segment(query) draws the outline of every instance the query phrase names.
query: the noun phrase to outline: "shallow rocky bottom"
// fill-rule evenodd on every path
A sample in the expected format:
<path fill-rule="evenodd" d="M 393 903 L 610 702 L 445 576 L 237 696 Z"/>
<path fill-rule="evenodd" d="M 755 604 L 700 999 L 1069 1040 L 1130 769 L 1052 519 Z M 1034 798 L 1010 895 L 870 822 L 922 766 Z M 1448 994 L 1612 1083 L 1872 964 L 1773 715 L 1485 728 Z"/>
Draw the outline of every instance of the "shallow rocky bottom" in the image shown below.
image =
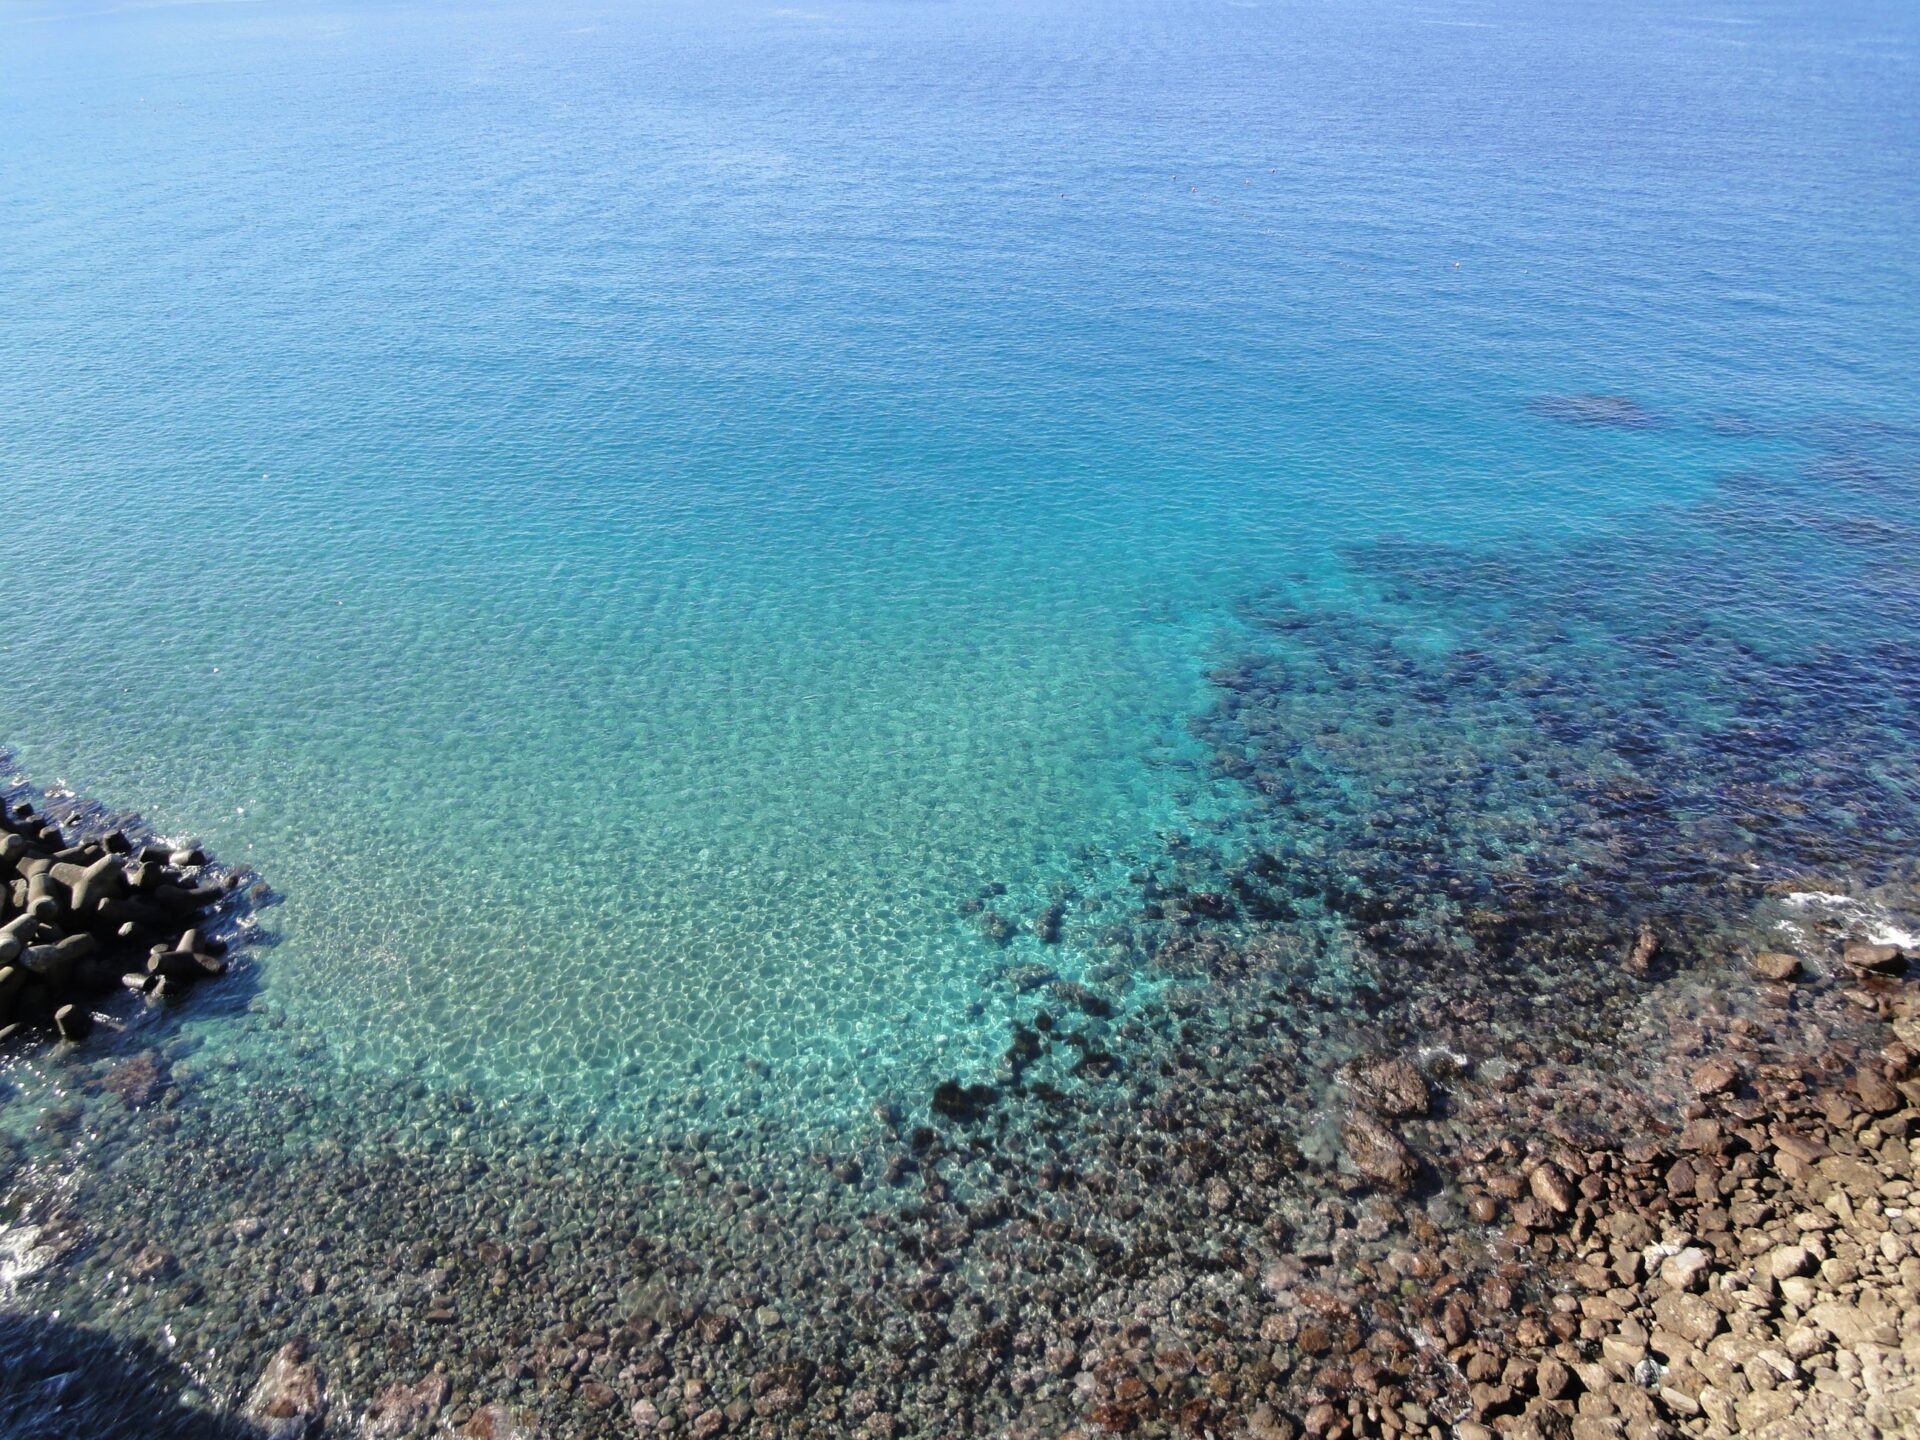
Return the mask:
<path fill-rule="evenodd" d="M 1305 988 L 1310 963 L 1290 949 L 1250 950 L 1096 1023 L 1061 981 L 1032 991 L 1036 1014 L 975 1110 L 883 1112 L 839 1145 L 796 1154 L 774 1121 L 689 1099 L 685 1131 L 640 1147 L 584 1139 L 561 1123 L 529 1124 L 441 1091 L 303 1086 L 291 1035 L 285 1085 L 238 1109 L 217 1102 L 222 1080 L 164 1052 L 96 1065 L 86 1088 L 44 1118 L 46 1154 L 14 1181 L 44 1267 L 21 1281 L 20 1301 L 151 1344 L 198 1377 L 186 1400 L 230 1408 L 270 1434 L 672 1435 L 1447 1434 L 1896 1433 L 1920 1372 L 1920 1260 L 1913 1217 L 1920 1035 L 1901 955 L 1843 949 L 1848 912 L 1801 929 L 1798 955 L 1637 973 L 1634 951 L 1588 994 L 1621 1062 L 1607 1071 L 1559 1057 L 1552 1024 L 1513 1025 L 1497 989 L 1371 962 L 1372 1010 Z M 1087 1054 L 1111 1055 L 1112 1073 L 1087 1080 Z"/>
<path fill-rule="evenodd" d="M 565 1114 L 339 1068 L 319 1041 L 263 1007 L 250 1020 L 275 1050 L 229 1074 L 174 1035 L 149 1054 L 88 1064 L 8 1158 L 19 1307 L 103 1330 L 185 1367 L 189 1405 L 221 1407 L 269 1435 L 826 1436 L 1420 1436 L 1896 1433 L 1911 1413 L 1920 1337 L 1914 1195 L 1919 1043 L 1904 955 L 1857 948 L 1877 916 L 1920 910 L 1914 661 L 1882 623 L 1914 611 L 1898 566 L 1869 564 L 1840 587 L 1819 567 L 1779 566 L 1780 614 L 1810 618 L 1793 643 L 1749 630 L 1744 590 L 1652 533 L 1634 550 L 1591 557 L 1540 546 L 1489 554 L 1378 546 L 1355 561 L 1367 605 L 1298 580 L 1248 602 L 1245 653 L 1223 661 L 1193 733 L 1210 756 L 1193 782 L 1239 795 L 1237 812 L 1166 840 L 1121 896 L 1064 889 L 1028 915 L 992 885 L 958 907 L 1005 961 L 981 979 L 1012 1023 L 998 1063 L 896 1097 L 857 1126 L 799 1134 L 781 1113 L 778 1070 L 748 1061 L 673 1100 L 646 1135 L 610 1135 Z M 1744 538 L 1769 522 L 1875 562 L 1883 531 L 1832 527 L 1834 494 L 1906 494 L 1907 477 L 1859 462 L 1810 476 L 1829 530 L 1787 522 L 1783 495 L 1733 476 L 1698 516 Z"/>

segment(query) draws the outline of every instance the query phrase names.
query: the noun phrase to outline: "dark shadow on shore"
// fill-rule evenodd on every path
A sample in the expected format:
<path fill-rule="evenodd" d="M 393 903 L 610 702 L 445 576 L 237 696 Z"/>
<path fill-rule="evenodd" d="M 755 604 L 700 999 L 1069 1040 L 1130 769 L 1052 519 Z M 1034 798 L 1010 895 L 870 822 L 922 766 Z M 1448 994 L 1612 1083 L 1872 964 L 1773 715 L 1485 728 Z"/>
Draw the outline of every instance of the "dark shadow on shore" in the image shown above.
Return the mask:
<path fill-rule="evenodd" d="M 263 1431 L 247 1423 L 180 1404 L 180 1372 L 152 1347 L 125 1343 L 66 1321 L 16 1313 L 0 1313 L 0 1440 L 214 1440 L 263 1440 Z"/>

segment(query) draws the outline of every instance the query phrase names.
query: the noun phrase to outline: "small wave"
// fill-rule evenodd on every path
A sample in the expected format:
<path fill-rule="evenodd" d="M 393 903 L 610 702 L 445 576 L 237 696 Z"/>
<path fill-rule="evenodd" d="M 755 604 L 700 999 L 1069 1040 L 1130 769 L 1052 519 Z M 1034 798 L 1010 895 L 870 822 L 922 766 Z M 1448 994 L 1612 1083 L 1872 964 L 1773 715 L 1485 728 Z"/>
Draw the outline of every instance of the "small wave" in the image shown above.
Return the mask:
<path fill-rule="evenodd" d="M 1833 892 L 1806 891 L 1790 893 L 1783 898 L 1783 903 L 1797 909 L 1819 906 L 1841 920 L 1871 943 L 1892 945 L 1904 948 L 1920 947 L 1920 931 L 1906 929 L 1887 908 L 1864 900 Z"/>

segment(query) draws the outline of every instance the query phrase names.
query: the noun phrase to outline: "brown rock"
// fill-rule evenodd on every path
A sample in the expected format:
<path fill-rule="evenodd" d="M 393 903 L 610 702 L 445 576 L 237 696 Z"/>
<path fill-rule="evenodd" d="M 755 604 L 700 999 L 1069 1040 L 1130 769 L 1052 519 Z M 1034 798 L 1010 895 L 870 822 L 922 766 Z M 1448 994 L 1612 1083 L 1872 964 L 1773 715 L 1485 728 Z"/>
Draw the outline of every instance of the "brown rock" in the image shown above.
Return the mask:
<path fill-rule="evenodd" d="M 1534 1374 L 1535 1389 L 1542 1398 L 1549 1400 L 1562 1399 L 1570 1393 L 1574 1383 L 1572 1373 L 1565 1364 L 1549 1355 L 1539 1363 Z"/>
<path fill-rule="evenodd" d="M 1624 961 L 1624 967 L 1629 973 L 1638 977 L 1645 977 L 1650 973 L 1651 965 L 1659 950 L 1659 940 L 1651 925 L 1646 925 L 1641 928 L 1632 947 Z"/>
<path fill-rule="evenodd" d="M 1752 970 L 1758 978 L 1775 983 L 1784 983 L 1798 979 L 1802 972 L 1801 962 L 1795 956 L 1779 952 L 1763 952 L 1753 957 Z"/>
<path fill-rule="evenodd" d="M 360 1434 L 364 1440 L 396 1440 L 433 1419 L 445 1405 L 450 1395 L 451 1387 L 446 1375 L 432 1374 L 412 1385 L 396 1382 L 388 1385 L 381 1391 L 361 1421 Z"/>
<path fill-rule="evenodd" d="M 1379 1055 L 1354 1060 L 1343 1070 L 1342 1077 L 1361 1107 L 1392 1119 L 1425 1115 L 1431 1106 L 1426 1079 L 1415 1065 L 1404 1057 Z"/>
<path fill-rule="evenodd" d="M 100 1089 L 117 1096 L 130 1108 L 139 1108 L 156 1100 L 165 1088 L 170 1078 L 168 1071 L 152 1056 L 143 1054 L 121 1063 L 105 1074 L 98 1083 Z"/>
<path fill-rule="evenodd" d="M 1691 1083 L 1696 1094 L 1702 1096 L 1709 1096 L 1730 1091 L 1739 1083 L 1740 1072 L 1734 1064 L 1723 1058 L 1714 1058 L 1705 1062 L 1694 1070 L 1691 1077 Z"/>
<path fill-rule="evenodd" d="M 1889 1114 L 1902 1108 L 1903 1098 L 1898 1090 L 1884 1076 L 1872 1071 L 1862 1071 L 1855 1078 L 1855 1090 L 1866 1109 L 1875 1114 Z"/>
<path fill-rule="evenodd" d="M 496 1403 L 482 1407 L 475 1411 L 458 1433 L 466 1440 L 535 1440 L 539 1432 L 531 1424 L 518 1420 L 505 1405 Z"/>
<path fill-rule="evenodd" d="M 1841 957 L 1844 964 L 1856 972 L 1868 974 L 1898 975 L 1905 971 L 1907 962 L 1903 951 L 1896 945 L 1853 943 L 1845 946 Z"/>
<path fill-rule="evenodd" d="M 1534 1197 L 1557 1213 L 1565 1214 L 1571 1211 L 1577 1199 L 1577 1192 L 1560 1170 L 1550 1162 L 1543 1162 L 1534 1169 L 1529 1179 L 1529 1186 Z"/>
<path fill-rule="evenodd" d="M 1803 1245 L 1781 1246 L 1771 1253 L 1767 1261 L 1768 1272 L 1775 1280 L 1783 1280 L 1810 1274 L 1817 1266 L 1815 1259 Z"/>
<path fill-rule="evenodd" d="M 155 1245 L 147 1245 L 128 1263 L 127 1274 L 132 1279 L 141 1282 L 162 1278 L 174 1272 L 175 1258 L 163 1248 Z"/>
<path fill-rule="evenodd" d="M 1809 1319 L 1833 1336 L 1843 1347 L 1854 1348 L 1864 1344 L 1892 1347 L 1899 1343 L 1899 1333 L 1891 1322 L 1863 1308 L 1836 1301 L 1815 1304 L 1809 1313 Z"/>
<path fill-rule="evenodd" d="M 321 1432 L 327 1411 L 323 1377 L 315 1365 L 307 1360 L 308 1351 L 304 1341 L 292 1341 L 282 1347 L 265 1368 L 245 1406 L 245 1414 L 269 1440 L 304 1440 Z"/>
<path fill-rule="evenodd" d="M 1382 1189 L 1401 1192 L 1410 1186 L 1417 1171 L 1417 1161 L 1400 1137 L 1384 1122 L 1367 1111 L 1356 1109 L 1349 1113 L 1342 1127 L 1342 1138 L 1347 1155 L 1361 1175 Z"/>
<path fill-rule="evenodd" d="M 1794 1160 L 1803 1165 L 1810 1165 L 1832 1153 L 1824 1143 L 1794 1131 L 1780 1130 L 1774 1136 L 1775 1146 L 1780 1156 Z"/>
<path fill-rule="evenodd" d="M 1667 1257 L 1660 1266 L 1660 1279 L 1677 1291 L 1690 1290 L 1700 1282 L 1709 1269 L 1711 1258 L 1707 1251 L 1698 1246 L 1688 1246 Z"/>
<path fill-rule="evenodd" d="M 1660 1297 L 1654 1305 L 1655 1319 L 1660 1328 L 1696 1347 L 1705 1347 L 1720 1331 L 1723 1321 L 1720 1311 L 1703 1296 L 1691 1294 L 1673 1294 Z"/>

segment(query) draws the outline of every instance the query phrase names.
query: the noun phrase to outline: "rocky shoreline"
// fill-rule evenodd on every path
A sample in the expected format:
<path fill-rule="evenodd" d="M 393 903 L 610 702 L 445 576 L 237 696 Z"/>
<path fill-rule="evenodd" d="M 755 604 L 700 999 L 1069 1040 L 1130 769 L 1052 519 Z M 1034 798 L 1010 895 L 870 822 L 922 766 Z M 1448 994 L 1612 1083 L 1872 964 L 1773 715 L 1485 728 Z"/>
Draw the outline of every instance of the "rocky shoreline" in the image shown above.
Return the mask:
<path fill-rule="evenodd" d="M 1433 1009 L 1459 978 L 1376 972 L 1371 979 L 1427 1024 L 1418 1045 L 1381 1013 L 1336 1037 L 1354 1056 L 1328 1069 L 1312 1008 L 1295 988 L 1285 1030 L 1261 993 L 1204 1009 L 1181 997 L 1115 1015 L 1100 1040 L 1122 1059 L 1123 1094 L 1054 1089 L 1044 1049 L 977 1114 L 885 1113 L 842 1147 L 794 1155 L 772 1122 L 688 1105 L 685 1128 L 648 1147 L 584 1145 L 557 1128 L 502 1128 L 462 1095 L 427 1091 L 324 1097 L 292 1080 L 242 1115 L 196 1099 L 191 1057 L 143 1056 L 102 1069 L 72 1127 L 118 1115 L 112 1177 L 23 1208 L 55 1261 L 25 1285 L 86 1282 L 109 1299 L 95 1320 L 176 1333 L 207 1398 L 261 1435 L 535 1437 L 999 1436 L 1540 1437 L 1907 1435 L 1920 1365 L 1919 1007 L 1900 949 L 1863 947 L 1838 916 L 1803 927 L 1796 955 L 1757 950 L 1702 989 L 1687 974 L 1635 978 L 1637 1002 L 1606 1009 L 1625 1064 L 1609 1076 L 1486 1026 L 1471 988 Z M 1052 981 L 1032 997 L 1065 1014 L 1077 982 Z M 315 1113 L 323 1140 L 288 1140 Z"/>
<path fill-rule="evenodd" d="M 1895 947 L 1849 944 L 1841 954 L 1845 1001 L 1875 1018 L 1863 1043 L 1796 1057 L 1775 1051 L 1760 1023 L 1729 1028 L 1723 1048 L 1693 1068 L 1680 1126 L 1596 1149 L 1562 1128 L 1447 1158 L 1477 1220 L 1506 1227 L 1491 1247 L 1504 1263 L 1476 1289 L 1462 1293 L 1418 1255 L 1397 1256 L 1396 1271 L 1421 1282 L 1435 1333 L 1466 1387 L 1450 1432 L 1467 1440 L 1503 1435 L 1601 1437 L 1908 1435 L 1920 1418 L 1920 998 L 1886 979 L 1910 958 Z M 1328 1396 L 1304 1417 L 1308 1435 L 1395 1433 L 1383 1409 L 1348 1401 L 1344 1418 Z M 1803 972 L 1796 956 L 1764 952 L 1754 959 L 1754 979 L 1768 991 L 1795 983 Z"/>

